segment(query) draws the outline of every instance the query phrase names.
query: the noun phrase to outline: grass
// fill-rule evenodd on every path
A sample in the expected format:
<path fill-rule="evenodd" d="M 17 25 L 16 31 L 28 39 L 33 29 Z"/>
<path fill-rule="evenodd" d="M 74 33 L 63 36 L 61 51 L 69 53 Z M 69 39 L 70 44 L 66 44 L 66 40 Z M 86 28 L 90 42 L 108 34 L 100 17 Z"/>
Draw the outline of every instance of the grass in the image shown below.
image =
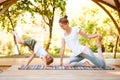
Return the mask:
<path fill-rule="evenodd" d="M 114 58 L 114 54 L 112 53 L 106 53 L 105 51 L 104 55 L 106 59 L 110 58 Z M 120 59 L 120 53 L 117 53 L 116 55 L 116 59 Z"/>
<path fill-rule="evenodd" d="M 21 55 L 10 55 L 12 56 L 4 55 L 0 55 L 0 58 L 26 58 L 30 57 L 30 54 L 23 54 Z M 114 58 L 114 54 L 113 53 L 109 53 L 105 52 L 104 54 L 103 52 L 105 59 Z M 116 59 L 120 59 L 120 53 L 117 53 L 116 58 Z M 60 55 L 51 55 L 54 57 L 60 57 Z M 64 57 L 68 57 L 70 56 L 66 56 Z M 97 53 L 94 54 L 97 55 Z"/>
<path fill-rule="evenodd" d="M 1 56 L 0 54 L 0 58 L 27 58 L 31 55 L 29 54 L 24 54 L 20 55 L 3 55 Z"/>

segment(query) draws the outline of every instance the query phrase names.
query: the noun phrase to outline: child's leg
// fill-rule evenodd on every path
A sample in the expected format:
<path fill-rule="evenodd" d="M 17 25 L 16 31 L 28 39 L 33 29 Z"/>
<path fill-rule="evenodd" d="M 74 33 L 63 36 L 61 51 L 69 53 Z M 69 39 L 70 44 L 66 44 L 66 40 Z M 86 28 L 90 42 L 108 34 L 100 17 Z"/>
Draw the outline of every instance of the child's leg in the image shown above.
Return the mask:
<path fill-rule="evenodd" d="M 20 44 L 24 44 L 24 40 L 21 39 L 15 31 L 10 32 L 15 36 L 18 43 Z"/>

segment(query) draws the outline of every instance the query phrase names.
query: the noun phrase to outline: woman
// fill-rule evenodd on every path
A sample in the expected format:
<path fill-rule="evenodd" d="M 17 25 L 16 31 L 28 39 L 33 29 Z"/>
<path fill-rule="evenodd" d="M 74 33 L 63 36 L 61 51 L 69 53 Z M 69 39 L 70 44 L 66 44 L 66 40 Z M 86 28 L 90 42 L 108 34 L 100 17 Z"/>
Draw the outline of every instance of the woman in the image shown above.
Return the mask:
<path fill-rule="evenodd" d="M 90 61 L 96 66 L 100 68 L 105 68 L 106 65 L 105 64 L 104 58 L 102 52 L 101 48 L 101 44 L 102 36 L 99 34 L 87 34 L 82 31 L 77 27 L 72 27 L 72 29 L 69 25 L 69 22 L 67 18 L 67 16 L 66 16 L 62 18 L 60 18 L 59 23 L 60 26 L 64 31 L 62 35 L 62 45 L 60 53 L 61 55 L 60 65 L 63 65 L 63 59 L 65 47 L 65 44 L 67 44 L 67 46 L 71 49 L 74 54 L 74 56 L 70 58 L 70 59 L 66 65 L 69 66 L 84 66 L 84 65 L 81 61 L 81 60 L 86 59 L 88 59 Z M 78 35 L 80 35 L 86 38 L 90 38 L 88 39 L 94 38 L 98 38 L 97 46 L 98 48 L 98 53 L 99 57 L 96 57 L 92 51 L 91 49 L 86 46 L 81 45 L 79 42 Z"/>

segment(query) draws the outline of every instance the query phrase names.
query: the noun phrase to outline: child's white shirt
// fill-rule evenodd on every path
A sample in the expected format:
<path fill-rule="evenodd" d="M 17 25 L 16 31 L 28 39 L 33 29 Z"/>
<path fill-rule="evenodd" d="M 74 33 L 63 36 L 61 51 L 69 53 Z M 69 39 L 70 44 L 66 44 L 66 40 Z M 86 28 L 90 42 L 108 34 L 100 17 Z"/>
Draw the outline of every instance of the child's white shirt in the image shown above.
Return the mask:
<path fill-rule="evenodd" d="M 41 45 L 38 43 L 36 43 L 34 47 L 34 53 L 41 58 L 43 58 L 43 57 L 48 55 L 48 53 L 44 50 L 46 49 L 43 49 Z"/>

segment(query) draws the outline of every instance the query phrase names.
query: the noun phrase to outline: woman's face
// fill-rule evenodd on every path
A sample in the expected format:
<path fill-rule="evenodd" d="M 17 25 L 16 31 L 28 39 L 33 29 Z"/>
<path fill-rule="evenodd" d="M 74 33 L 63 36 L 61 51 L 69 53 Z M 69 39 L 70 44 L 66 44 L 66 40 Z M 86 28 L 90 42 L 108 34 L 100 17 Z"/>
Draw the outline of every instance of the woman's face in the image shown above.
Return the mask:
<path fill-rule="evenodd" d="M 68 28 L 68 24 L 59 23 L 60 27 L 64 30 L 66 30 Z"/>

